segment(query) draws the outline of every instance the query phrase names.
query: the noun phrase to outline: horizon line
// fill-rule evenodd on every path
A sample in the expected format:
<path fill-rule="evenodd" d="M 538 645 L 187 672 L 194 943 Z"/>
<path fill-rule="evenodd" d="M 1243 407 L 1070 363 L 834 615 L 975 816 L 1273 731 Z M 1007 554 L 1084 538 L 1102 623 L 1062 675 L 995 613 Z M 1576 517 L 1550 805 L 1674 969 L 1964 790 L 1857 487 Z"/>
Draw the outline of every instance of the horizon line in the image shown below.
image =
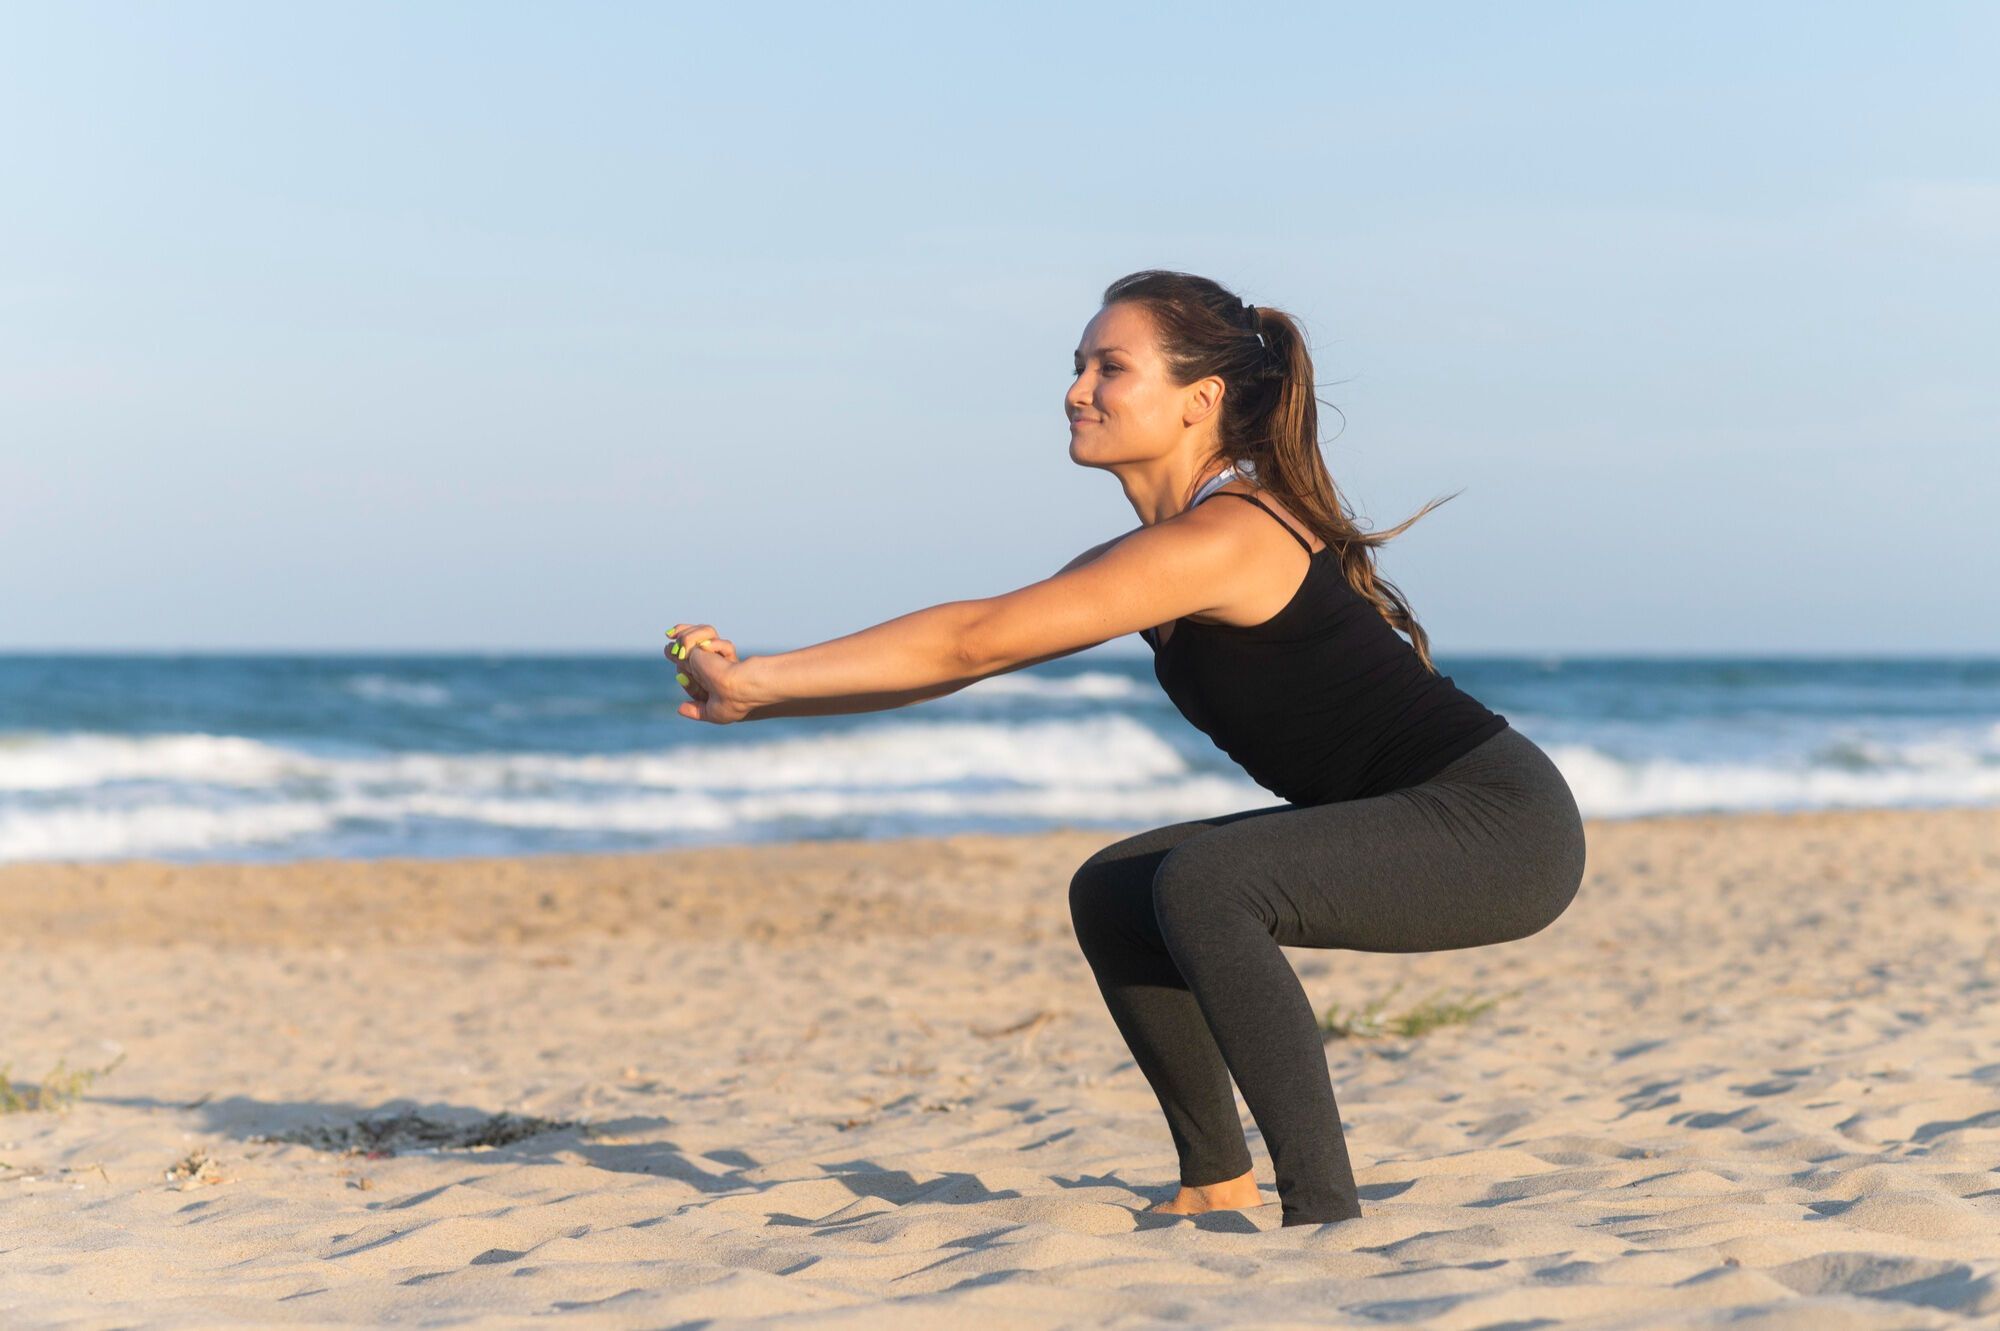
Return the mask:
<path fill-rule="evenodd" d="M 65 657 L 147 658 L 166 657 L 397 657 L 463 658 L 496 657 L 561 659 L 651 657 L 650 649 L 603 647 L 556 648 L 490 647 L 8 647 L 0 646 L 0 658 Z M 1434 657 L 1546 661 L 1550 659 L 1603 660 L 1635 659 L 1752 660 L 1935 661 L 2000 662 L 2000 649 L 1940 649 L 1899 651 L 1801 648 L 1734 649 L 1568 648 L 1433 648 Z M 1126 650 L 1104 655 L 1141 661 L 1154 659 L 1149 653 Z M 741 656 L 774 655 L 802 648 L 781 648 L 768 651 L 743 651 Z M 1096 649 L 1088 647 L 1068 655 L 1075 658 Z"/>

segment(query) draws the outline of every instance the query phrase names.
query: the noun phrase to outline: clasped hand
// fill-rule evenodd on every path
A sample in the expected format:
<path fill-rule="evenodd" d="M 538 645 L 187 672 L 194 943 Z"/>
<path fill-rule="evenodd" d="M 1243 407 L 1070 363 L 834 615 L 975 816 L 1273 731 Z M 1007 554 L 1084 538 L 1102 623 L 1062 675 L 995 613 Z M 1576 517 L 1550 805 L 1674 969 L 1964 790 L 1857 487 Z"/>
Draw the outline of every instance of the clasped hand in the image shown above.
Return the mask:
<path fill-rule="evenodd" d="M 745 719 L 750 708 L 735 696 L 732 677 L 741 669 L 734 644 L 719 637 L 711 624 L 678 624 L 670 632 L 665 654 L 679 665 L 678 679 L 691 699 L 676 708 L 680 716 L 724 725 Z"/>

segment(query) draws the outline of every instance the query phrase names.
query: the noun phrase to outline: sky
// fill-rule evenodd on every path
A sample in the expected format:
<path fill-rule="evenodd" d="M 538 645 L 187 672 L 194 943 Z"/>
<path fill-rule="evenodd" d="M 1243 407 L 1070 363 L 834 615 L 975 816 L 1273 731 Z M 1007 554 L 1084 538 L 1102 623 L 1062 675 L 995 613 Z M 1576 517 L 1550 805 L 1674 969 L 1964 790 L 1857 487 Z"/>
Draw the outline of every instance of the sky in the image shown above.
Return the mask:
<path fill-rule="evenodd" d="M 1050 576 L 1078 552 L 1138 524 L 1112 475 L 1070 463 L 1063 405 L 1074 347 L 1108 283 L 1143 267 L 1190 270 L 1302 320 L 1316 361 L 1328 470 L 1368 529 L 1457 493 L 1377 553 L 1438 653 L 1971 654 L 2000 652 L 2000 100 L 1991 78 L 2000 8 L 1978 4 L 961 5 L 336 4 L 8 4 L 0 66 L 0 650 L 657 651 L 674 622 L 711 622 L 745 654 L 810 645 L 940 602 L 996 595 Z M 1135 637 L 1093 651 L 1145 656 Z"/>

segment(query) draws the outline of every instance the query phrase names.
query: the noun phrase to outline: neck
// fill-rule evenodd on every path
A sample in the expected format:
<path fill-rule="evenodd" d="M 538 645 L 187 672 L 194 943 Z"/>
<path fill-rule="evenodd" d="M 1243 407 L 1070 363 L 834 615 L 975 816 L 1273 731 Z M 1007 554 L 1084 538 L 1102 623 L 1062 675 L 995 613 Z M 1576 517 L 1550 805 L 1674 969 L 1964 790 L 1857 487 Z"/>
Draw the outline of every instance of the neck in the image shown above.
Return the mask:
<path fill-rule="evenodd" d="M 1136 490 L 1128 484 L 1127 495 L 1143 524 L 1149 526 L 1179 515 L 1191 505 L 1190 500 L 1201 497 L 1205 487 L 1211 493 L 1220 486 L 1215 482 L 1231 469 L 1231 463 L 1213 459 L 1196 472 L 1177 472 L 1152 485 Z"/>

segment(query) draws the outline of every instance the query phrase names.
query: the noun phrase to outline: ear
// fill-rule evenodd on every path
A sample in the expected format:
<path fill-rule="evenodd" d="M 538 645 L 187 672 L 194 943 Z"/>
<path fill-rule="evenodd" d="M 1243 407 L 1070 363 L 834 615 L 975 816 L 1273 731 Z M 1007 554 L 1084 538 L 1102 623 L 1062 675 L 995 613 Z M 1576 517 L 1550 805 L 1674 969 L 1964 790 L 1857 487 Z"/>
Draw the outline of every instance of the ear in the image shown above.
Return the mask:
<path fill-rule="evenodd" d="M 1193 426 L 1218 414 L 1221 408 L 1225 386 L 1223 379 L 1218 376 L 1208 376 L 1195 381 L 1184 390 L 1183 418 L 1185 426 Z"/>

